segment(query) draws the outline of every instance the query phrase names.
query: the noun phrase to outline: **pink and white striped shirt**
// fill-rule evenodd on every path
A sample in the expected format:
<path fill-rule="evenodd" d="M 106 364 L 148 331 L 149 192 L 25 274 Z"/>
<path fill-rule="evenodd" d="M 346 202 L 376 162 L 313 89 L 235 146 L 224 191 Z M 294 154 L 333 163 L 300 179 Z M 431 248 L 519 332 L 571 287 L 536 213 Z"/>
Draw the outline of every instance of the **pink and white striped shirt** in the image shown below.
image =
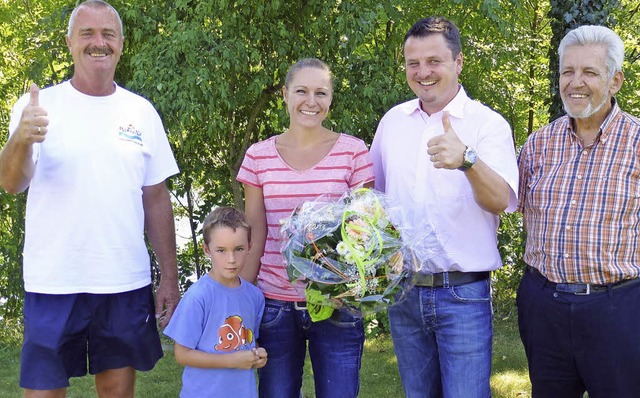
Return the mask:
<path fill-rule="evenodd" d="M 267 298 L 289 301 L 304 301 L 304 286 L 292 285 L 287 275 L 285 261 L 280 251 L 283 242 L 280 233 L 280 220 L 289 216 L 296 207 L 321 195 L 331 199 L 339 199 L 348 189 L 374 181 L 372 164 L 369 157 L 368 149 L 363 141 L 350 135 L 341 134 L 332 148 L 324 158 L 311 168 L 302 171 L 291 168 L 282 158 L 276 148 L 276 136 L 272 137 L 252 145 L 247 151 L 236 179 L 241 183 L 262 189 L 265 205 L 268 230 L 264 253 L 261 259 L 261 265 L 258 277 L 258 286 Z"/>

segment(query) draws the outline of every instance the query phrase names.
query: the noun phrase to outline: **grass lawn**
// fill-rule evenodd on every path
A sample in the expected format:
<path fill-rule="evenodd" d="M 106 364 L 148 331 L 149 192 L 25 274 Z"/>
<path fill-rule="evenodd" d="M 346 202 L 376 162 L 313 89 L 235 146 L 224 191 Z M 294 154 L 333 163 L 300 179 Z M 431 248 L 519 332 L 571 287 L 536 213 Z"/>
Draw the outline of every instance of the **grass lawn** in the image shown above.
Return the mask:
<path fill-rule="evenodd" d="M 497 398 L 523 398 L 530 397 L 530 386 L 528 378 L 526 361 L 514 319 L 495 320 L 493 372 L 491 382 L 493 396 Z M 360 398 L 395 398 L 404 396 L 398 374 L 390 335 L 380 338 L 368 339 L 365 345 L 361 375 Z M 151 372 L 139 372 L 135 397 L 150 398 L 177 397 L 180 390 L 182 369 L 174 360 L 172 352 L 168 351 L 165 356 Z M 6 346 L 0 348 L 0 398 L 18 398 L 23 395 L 17 385 L 18 381 L 20 348 L 16 347 Z M 73 378 L 68 393 L 68 398 L 84 398 L 95 397 L 92 377 Z M 306 398 L 314 397 L 311 364 L 307 361 L 304 372 L 305 376 L 302 395 Z M 233 395 L 231 390 L 229 396 Z"/>

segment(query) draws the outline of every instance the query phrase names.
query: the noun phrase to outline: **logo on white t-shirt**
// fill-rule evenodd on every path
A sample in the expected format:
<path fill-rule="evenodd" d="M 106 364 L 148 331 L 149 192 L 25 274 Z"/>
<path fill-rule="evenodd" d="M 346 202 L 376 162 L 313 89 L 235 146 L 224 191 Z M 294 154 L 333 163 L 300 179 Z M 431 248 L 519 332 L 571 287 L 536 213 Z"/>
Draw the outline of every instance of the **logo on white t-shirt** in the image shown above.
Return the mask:
<path fill-rule="evenodd" d="M 119 126 L 119 140 L 131 142 L 141 146 L 143 145 L 142 138 L 142 131 L 138 130 L 131 124 L 126 127 Z"/>

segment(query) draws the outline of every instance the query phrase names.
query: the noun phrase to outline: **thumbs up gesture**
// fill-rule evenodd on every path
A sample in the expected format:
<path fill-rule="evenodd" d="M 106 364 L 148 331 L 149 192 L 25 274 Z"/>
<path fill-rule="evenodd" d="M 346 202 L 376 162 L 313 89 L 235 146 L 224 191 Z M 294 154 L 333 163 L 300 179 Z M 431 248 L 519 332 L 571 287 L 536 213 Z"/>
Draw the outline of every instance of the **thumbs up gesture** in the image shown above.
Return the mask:
<path fill-rule="evenodd" d="M 428 148 L 427 151 L 435 168 L 454 169 L 460 168 L 464 161 L 464 154 L 466 146 L 458 137 L 451 125 L 448 112 L 444 112 L 442 118 L 442 124 L 444 129 L 444 133 L 430 139 L 427 143 Z"/>
<path fill-rule="evenodd" d="M 44 142 L 49 122 L 47 115 L 47 111 L 39 105 L 39 89 L 36 84 L 32 83 L 30 87 L 30 98 L 28 103 L 23 110 L 21 118 L 16 132 L 22 140 L 24 142 L 28 144 L 39 142 Z"/>

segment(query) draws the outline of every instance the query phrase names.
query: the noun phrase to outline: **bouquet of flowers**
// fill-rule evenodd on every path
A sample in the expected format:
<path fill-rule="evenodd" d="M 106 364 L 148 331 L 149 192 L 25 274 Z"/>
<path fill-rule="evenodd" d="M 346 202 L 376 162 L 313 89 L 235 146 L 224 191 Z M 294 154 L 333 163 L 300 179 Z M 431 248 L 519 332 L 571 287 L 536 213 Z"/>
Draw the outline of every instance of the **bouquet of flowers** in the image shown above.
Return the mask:
<path fill-rule="evenodd" d="M 394 303 L 399 294 L 407 290 L 403 283 L 408 274 L 403 268 L 402 242 L 399 231 L 391 222 L 383 194 L 367 187 L 348 192 L 337 202 L 322 201 L 322 197 L 315 201 L 306 202 L 284 221 L 281 229 L 286 239 L 282 252 L 287 262 L 287 269 L 290 280 L 307 282 L 305 293 L 308 308 L 313 322 L 329 318 L 335 308 L 344 307 L 360 311 L 364 314 L 379 311 Z"/>

